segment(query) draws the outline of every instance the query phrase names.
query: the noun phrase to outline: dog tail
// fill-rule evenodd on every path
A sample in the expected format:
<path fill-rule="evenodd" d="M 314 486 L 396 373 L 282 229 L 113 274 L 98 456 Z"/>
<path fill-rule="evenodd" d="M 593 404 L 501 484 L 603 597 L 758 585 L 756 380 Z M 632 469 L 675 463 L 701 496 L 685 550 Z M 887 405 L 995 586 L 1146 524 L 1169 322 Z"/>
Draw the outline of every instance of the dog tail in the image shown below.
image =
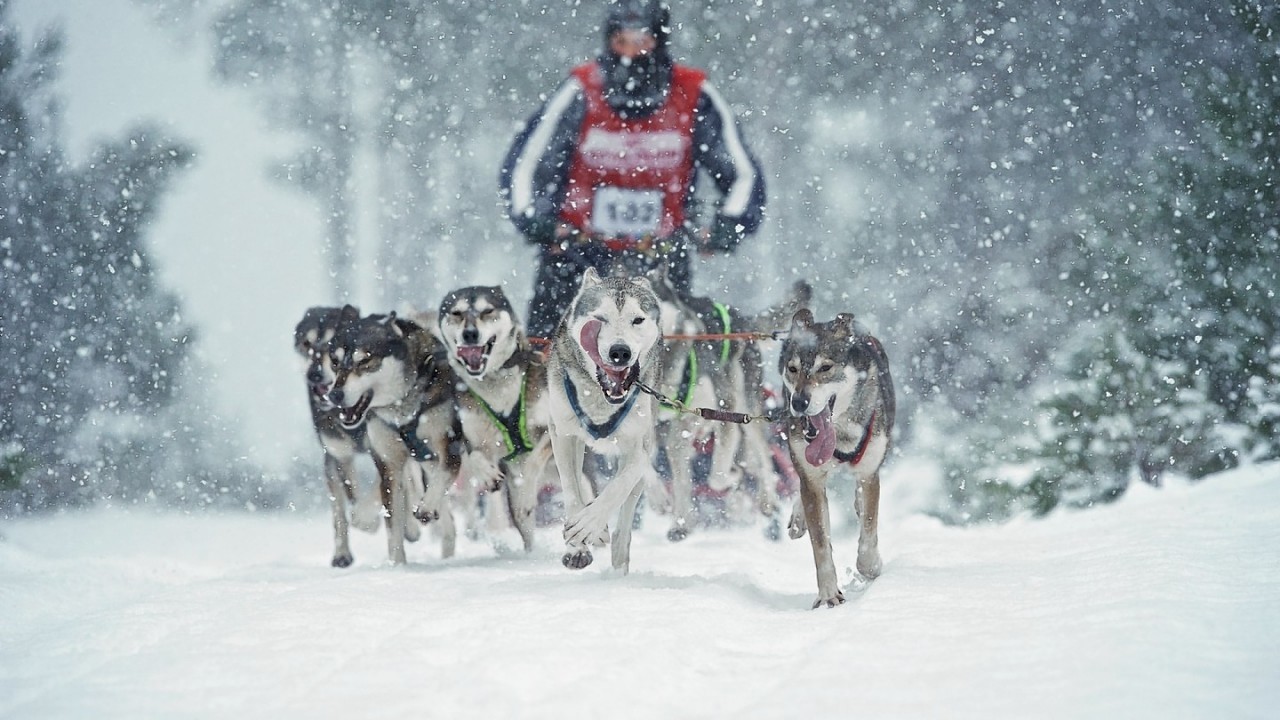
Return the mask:
<path fill-rule="evenodd" d="M 812 299 L 812 287 L 806 280 L 797 280 L 793 285 L 789 294 L 780 304 L 768 308 L 753 318 L 754 328 L 761 332 L 785 331 L 790 328 L 792 318 L 796 311 L 802 308 L 810 307 Z"/>

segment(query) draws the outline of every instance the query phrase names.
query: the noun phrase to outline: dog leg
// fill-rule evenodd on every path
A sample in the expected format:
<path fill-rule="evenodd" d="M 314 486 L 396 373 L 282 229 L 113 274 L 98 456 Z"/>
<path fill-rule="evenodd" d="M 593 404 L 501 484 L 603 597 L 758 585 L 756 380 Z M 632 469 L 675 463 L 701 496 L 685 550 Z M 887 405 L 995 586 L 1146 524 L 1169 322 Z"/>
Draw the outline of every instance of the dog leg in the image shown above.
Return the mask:
<path fill-rule="evenodd" d="M 565 538 L 570 544 L 593 545 L 603 545 L 608 543 L 609 537 L 608 524 L 610 519 L 617 518 L 619 523 L 631 523 L 631 517 L 621 517 L 617 515 L 621 506 L 637 485 L 643 485 L 644 473 L 640 464 L 649 462 L 648 454 L 642 454 L 637 458 L 629 458 L 611 481 L 607 483 L 598 496 L 577 512 L 570 515 L 565 525 Z"/>
<path fill-rule="evenodd" d="M 343 464 L 332 455 L 326 454 L 324 461 L 326 480 L 331 500 L 334 535 L 334 551 L 331 566 L 344 569 L 352 564 L 353 558 L 349 545 L 349 526 L 347 512 L 347 502 L 349 490 L 348 479 L 343 470 Z"/>
<path fill-rule="evenodd" d="M 440 534 L 441 542 L 441 559 L 448 559 L 454 556 L 456 549 L 456 526 L 447 496 L 441 504 L 441 509 L 434 527 L 435 531 Z"/>
<path fill-rule="evenodd" d="M 525 476 L 522 472 L 516 472 L 505 482 L 506 486 L 508 505 L 511 521 L 519 533 L 523 542 L 524 551 L 529 552 L 533 550 L 535 520 L 534 513 L 537 500 L 537 484 L 532 477 Z"/>
<path fill-rule="evenodd" d="M 860 520 L 860 528 L 858 552 L 856 567 L 860 574 L 869 579 L 878 577 L 883 566 L 878 550 L 878 511 L 880 488 L 878 470 L 866 477 L 860 477 L 857 486 L 857 509 Z"/>
<path fill-rule="evenodd" d="M 625 575 L 629 572 L 630 549 L 632 537 L 632 523 L 626 520 L 634 516 L 639 500 L 646 484 L 642 481 L 635 483 L 634 487 L 621 506 L 618 523 L 612 539 L 611 556 L 613 568 Z"/>
<path fill-rule="evenodd" d="M 413 505 L 411 497 L 415 497 L 425 485 L 425 475 L 423 470 L 417 463 L 409 462 L 405 467 L 400 496 L 402 501 L 401 513 L 404 519 L 404 538 L 406 542 L 417 542 L 421 536 L 421 527 L 412 514 Z"/>
<path fill-rule="evenodd" d="M 581 510 L 591 499 L 591 494 L 584 475 L 585 443 L 579 438 L 568 433 L 559 433 L 553 425 L 550 434 L 552 438 L 553 454 L 559 475 L 565 504 L 566 517 L 570 517 Z M 567 529 L 565 530 L 566 550 L 561 562 L 569 569 L 581 569 L 590 565 L 593 559 L 590 550 L 581 543 L 570 542 Z"/>
<path fill-rule="evenodd" d="M 406 503 L 403 497 L 405 466 L 409 461 L 408 452 L 396 431 L 384 423 L 371 419 L 366 427 L 374 460 L 380 480 L 380 493 L 385 515 L 389 559 L 392 564 L 402 564 L 406 562 L 404 547 Z"/>
<path fill-rule="evenodd" d="M 802 464 L 799 468 L 801 475 L 800 492 L 814 559 L 818 586 L 818 597 L 813 606 L 815 608 L 825 605 L 831 607 L 844 603 L 845 599 L 839 587 L 830 541 L 830 517 L 826 489 L 825 474 L 803 463 L 802 457 Z"/>
<path fill-rule="evenodd" d="M 798 501 L 793 504 L 791 516 L 788 525 L 788 534 L 791 539 L 798 539 L 804 536 L 807 531 L 804 515 L 802 502 Z"/>
<path fill-rule="evenodd" d="M 421 478 L 421 492 L 413 509 L 413 516 L 424 524 L 438 519 L 441 514 L 441 508 L 445 501 L 447 490 L 453 479 L 444 463 L 438 460 L 424 463 L 410 463 L 416 467 Z"/>
<path fill-rule="evenodd" d="M 674 524 L 667 534 L 668 541 L 677 542 L 686 538 L 692 530 L 692 492 L 691 462 L 693 454 L 691 429 L 688 422 L 681 419 L 671 420 L 666 435 L 666 449 L 671 472 L 671 486 L 672 508 Z"/>
<path fill-rule="evenodd" d="M 742 440 L 742 431 L 740 426 L 730 423 L 721 423 L 715 430 L 715 442 L 710 473 L 708 477 L 708 486 L 713 490 L 720 492 L 740 486 L 742 479 L 742 472 L 737 466 L 737 459 Z"/>

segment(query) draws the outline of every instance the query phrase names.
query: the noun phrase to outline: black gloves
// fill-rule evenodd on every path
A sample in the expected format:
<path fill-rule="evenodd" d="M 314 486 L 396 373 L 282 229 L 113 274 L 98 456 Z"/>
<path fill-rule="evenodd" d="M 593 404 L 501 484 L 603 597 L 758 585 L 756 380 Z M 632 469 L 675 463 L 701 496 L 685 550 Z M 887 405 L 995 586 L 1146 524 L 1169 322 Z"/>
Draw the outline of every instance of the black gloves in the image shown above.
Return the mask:
<path fill-rule="evenodd" d="M 734 221 L 717 215 L 712 223 L 709 236 L 703 244 L 703 250 L 711 252 L 724 253 L 729 253 L 735 250 L 745 235 L 741 230 L 741 226 Z"/>

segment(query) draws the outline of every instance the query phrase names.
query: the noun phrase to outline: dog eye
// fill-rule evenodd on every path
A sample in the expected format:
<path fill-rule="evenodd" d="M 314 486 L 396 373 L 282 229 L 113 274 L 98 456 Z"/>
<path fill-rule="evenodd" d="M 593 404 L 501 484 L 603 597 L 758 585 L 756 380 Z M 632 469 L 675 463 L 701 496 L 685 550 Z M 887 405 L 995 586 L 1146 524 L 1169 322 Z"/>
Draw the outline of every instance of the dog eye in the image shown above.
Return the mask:
<path fill-rule="evenodd" d="M 637 326 L 643 324 L 646 318 L 642 317 L 637 317 L 633 319 L 632 324 Z"/>
<path fill-rule="evenodd" d="M 794 361 L 788 363 L 786 367 L 786 371 L 791 374 L 797 374 L 800 370 L 799 365 Z"/>
<path fill-rule="evenodd" d="M 829 362 L 823 362 L 817 369 L 818 372 L 824 373 L 829 371 L 833 369 L 834 365 Z"/>
<path fill-rule="evenodd" d="M 480 312 L 479 316 L 482 318 L 486 318 L 491 317 L 494 311 L 490 308 L 486 308 Z"/>

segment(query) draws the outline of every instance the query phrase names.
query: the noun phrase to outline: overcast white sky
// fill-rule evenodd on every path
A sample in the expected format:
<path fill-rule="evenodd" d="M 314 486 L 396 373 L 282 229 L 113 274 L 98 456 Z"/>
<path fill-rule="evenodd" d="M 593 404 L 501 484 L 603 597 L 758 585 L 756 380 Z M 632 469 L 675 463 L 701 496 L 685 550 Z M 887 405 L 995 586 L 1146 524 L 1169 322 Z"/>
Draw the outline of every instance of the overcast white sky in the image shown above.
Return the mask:
<path fill-rule="evenodd" d="M 303 196 L 272 183 L 266 176 L 268 160 L 289 155 L 289 136 L 268 131 L 245 92 L 213 81 L 206 30 L 195 28 L 180 50 L 177 35 L 153 25 L 146 11 L 128 0 L 14 0 L 10 15 L 28 38 L 55 21 L 63 25 L 67 40 L 58 88 L 65 109 L 63 137 L 74 161 L 84 162 L 97 142 L 122 136 L 130 127 L 145 121 L 155 123 L 197 147 L 198 163 L 179 178 L 148 235 L 165 282 L 181 296 L 187 320 L 199 329 L 198 351 L 213 376 L 196 380 L 227 417 L 244 424 L 245 453 L 271 467 L 279 467 L 295 453 L 314 451 L 299 367 L 290 348 L 292 328 L 307 306 L 328 302 L 319 242 L 322 236 L 319 213 Z"/>

